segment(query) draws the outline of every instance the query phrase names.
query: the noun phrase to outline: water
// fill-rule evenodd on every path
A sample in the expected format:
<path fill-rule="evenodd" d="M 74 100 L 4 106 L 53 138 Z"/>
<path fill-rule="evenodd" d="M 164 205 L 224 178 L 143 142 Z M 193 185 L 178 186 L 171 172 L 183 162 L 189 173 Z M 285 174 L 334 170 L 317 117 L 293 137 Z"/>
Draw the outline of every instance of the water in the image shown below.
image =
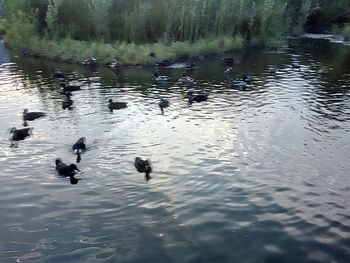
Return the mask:
<path fill-rule="evenodd" d="M 149 79 L 154 69 L 131 68 L 116 71 L 100 68 L 96 71 L 68 64 L 58 64 L 38 59 L 17 57 L 1 47 L 0 88 L 0 262 L 253 262 L 350 262 L 350 132 L 350 63 L 350 49 L 345 46 L 318 41 L 293 41 L 287 46 L 271 51 L 254 51 L 236 55 L 238 62 L 232 78 L 246 72 L 251 73 L 254 79 L 247 91 L 238 91 L 229 87 L 229 79 L 220 60 L 213 58 L 206 59 L 190 74 L 199 82 L 192 88 L 209 92 L 209 101 L 189 106 L 184 97 L 188 87 L 175 82 L 158 85 Z M 68 163 L 74 163 L 76 158 L 71 151 L 72 144 L 81 136 L 87 136 L 88 149 L 77 166 L 85 173 L 77 185 L 71 185 L 68 179 L 59 177 L 55 172 L 54 161 L 58 156 Z M 19 148 L 9 148 L 8 128 L 22 126 L 21 114 L 24 108 L 34 111 L 44 111 L 49 116 L 29 123 L 34 129 L 34 136 L 19 143 Z M 65 111 L 60 107 L 63 99 L 51 74 L 55 68 L 61 68 L 73 80 L 82 84 L 82 90 L 73 93 L 74 109 Z M 133 161 L 136 156 L 151 158 L 154 167 L 153 178 L 148 182 L 134 168 Z M 128 108 L 110 113 L 107 107 L 108 98 L 128 102 Z M 171 106 L 161 115 L 158 105 L 159 94 L 170 99 Z M 159 70 L 177 79 L 184 73 L 181 69 Z M 332 69 L 328 75 L 321 76 L 316 72 L 323 65 Z M 299 64 L 300 71 L 292 66 Z M 277 73 L 269 72 L 276 67 Z"/>

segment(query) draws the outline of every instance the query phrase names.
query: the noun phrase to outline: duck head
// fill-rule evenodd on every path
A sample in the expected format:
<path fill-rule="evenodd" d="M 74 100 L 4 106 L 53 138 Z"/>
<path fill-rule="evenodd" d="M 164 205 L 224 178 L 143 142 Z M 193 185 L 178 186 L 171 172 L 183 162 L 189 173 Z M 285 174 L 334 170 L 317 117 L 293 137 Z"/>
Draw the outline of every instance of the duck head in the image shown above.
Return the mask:
<path fill-rule="evenodd" d="M 24 114 L 28 113 L 28 109 L 24 109 L 23 114 Z"/>
<path fill-rule="evenodd" d="M 14 133 L 18 130 L 14 127 L 12 128 L 11 128 L 9 133 L 12 134 L 10 133 Z"/>
<path fill-rule="evenodd" d="M 154 72 L 153 75 L 156 79 L 157 78 L 159 77 L 159 74 L 156 72 Z"/>
<path fill-rule="evenodd" d="M 109 103 L 113 103 L 113 100 L 111 99 L 108 100 Z"/>
<path fill-rule="evenodd" d="M 62 159 L 58 158 L 55 160 L 56 167 L 57 166 L 62 163 Z"/>

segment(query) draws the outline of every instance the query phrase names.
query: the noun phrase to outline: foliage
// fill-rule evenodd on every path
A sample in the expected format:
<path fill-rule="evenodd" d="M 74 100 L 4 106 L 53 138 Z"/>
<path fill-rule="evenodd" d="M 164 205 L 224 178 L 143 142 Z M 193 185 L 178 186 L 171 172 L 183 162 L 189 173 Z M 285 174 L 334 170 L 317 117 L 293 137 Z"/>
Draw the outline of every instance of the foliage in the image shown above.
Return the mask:
<path fill-rule="evenodd" d="M 350 7 L 350 1 L 345 0 L 200 0 L 52 0 L 0 0 L 5 8 L 6 28 L 6 41 L 13 47 L 29 47 L 34 50 L 38 48 L 32 42 L 39 45 L 37 36 L 41 37 L 43 42 L 54 40 L 58 42 L 55 50 L 61 50 L 63 57 L 72 57 L 66 54 L 75 50 L 80 54 L 76 56 L 81 58 L 87 45 L 90 49 L 90 56 L 92 51 L 98 53 L 102 57 L 109 55 L 117 55 L 129 61 L 149 61 L 147 57 L 141 58 L 146 51 L 157 46 L 162 47 L 159 53 L 164 54 L 163 47 L 168 47 L 167 56 L 173 56 L 180 53 L 190 53 L 195 54 L 223 48 L 240 46 L 246 44 L 262 44 L 275 45 L 282 39 L 285 34 L 301 32 L 308 13 L 315 7 L 321 5 L 330 18 L 333 12 L 342 12 Z M 85 40 L 82 51 L 72 47 L 78 45 L 74 40 Z M 187 50 L 191 43 L 195 44 L 196 50 Z M 60 47 L 65 43 L 68 45 L 69 52 Z M 135 45 L 134 55 L 128 50 Z M 127 46 L 124 54 L 119 49 Z M 116 43 L 121 44 L 114 52 Z M 224 42 L 222 36 L 226 36 Z M 104 52 L 101 47 L 106 48 Z"/>

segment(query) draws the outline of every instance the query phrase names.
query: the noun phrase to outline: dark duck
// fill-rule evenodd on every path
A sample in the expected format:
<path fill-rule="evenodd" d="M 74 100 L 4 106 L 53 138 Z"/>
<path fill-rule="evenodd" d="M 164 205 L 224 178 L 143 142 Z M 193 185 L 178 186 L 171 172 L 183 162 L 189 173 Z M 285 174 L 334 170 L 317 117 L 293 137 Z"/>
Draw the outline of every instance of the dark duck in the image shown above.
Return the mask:
<path fill-rule="evenodd" d="M 14 127 L 10 129 L 10 136 L 9 138 L 11 142 L 11 147 L 17 147 L 18 145 L 18 141 L 24 140 L 28 137 L 34 134 L 32 133 L 33 129 L 34 128 L 29 128 L 17 129 Z"/>
<path fill-rule="evenodd" d="M 78 140 L 72 147 L 73 152 L 77 155 L 77 162 L 78 164 L 81 160 L 81 155 L 86 149 L 86 138 L 84 137 L 79 138 Z"/>
<path fill-rule="evenodd" d="M 25 126 L 27 126 L 27 121 L 32 121 L 39 118 L 44 117 L 46 114 L 42 112 L 29 112 L 28 109 L 24 109 L 23 114 L 24 127 Z"/>
<path fill-rule="evenodd" d="M 160 99 L 159 106 L 161 110 L 161 113 L 164 114 L 164 108 L 170 107 L 169 106 L 169 101 L 166 99 L 161 97 Z"/>
<path fill-rule="evenodd" d="M 64 93 L 69 92 L 81 90 L 80 86 L 78 85 L 69 84 L 65 83 L 60 83 L 60 87 L 63 94 L 66 94 Z"/>
<path fill-rule="evenodd" d="M 153 74 L 154 81 L 155 80 L 159 82 L 163 82 L 170 81 L 171 79 L 171 77 L 169 76 L 164 75 L 160 75 L 156 72 L 154 73 Z"/>
<path fill-rule="evenodd" d="M 59 69 L 56 69 L 53 74 L 54 77 L 57 78 L 64 78 L 65 77 L 63 72 Z"/>
<path fill-rule="evenodd" d="M 111 100 L 110 98 L 108 102 L 109 102 L 108 108 L 109 108 L 111 112 L 114 110 L 122 109 L 127 108 L 127 103 L 125 102 L 113 102 L 112 98 Z"/>
<path fill-rule="evenodd" d="M 207 101 L 208 97 L 208 94 L 203 93 L 197 94 L 193 94 L 195 93 L 191 90 L 190 89 L 187 93 L 187 98 L 189 99 L 189 103 L 192 104 L 194 102 L 200 102 Z"/>
<path fill-rule="evenodd" d="M 63 110 L 67 109 L 71 110 L 73 107 L 72 108 L 73 102 L 73 100 L 71 98 L 71 93 L 69 92 L 65 92 L 66 97 L 64 99 L 62 103 L 62 108 Z"/>
<path fill-rule="evenodd" d="M 56 166 L 56 170 L 60 176 L 69 177 L 72 184 L 77 184 L 80 179 L 75 175 L 79 172 L 81 172 L 75 164 L 72 164 L 68 165 L 64 163 L 63 163 L 62 159 L 58 158 L 55 161 Z"/>
<path fill-rule="evenodd" d="M 251 77 L 250 77 L 247 75 L 243 75 L 241 79 L 235 80 L 233 80 L 231 84 L 233 88 L 240 90 L 246 90 L 247 86 L 249 85 L 251 81 Z"/>
<path fill-rule="evenodd" d="M 150 159 L 144 160 L 140 157 L 136 157 L 135 160 L 134 165 L 137 171 L 141 173 L 145 173 L 145 180 L 147 181 L 151 179 L 150 173 L 152 172 L 152 165 Z"/>

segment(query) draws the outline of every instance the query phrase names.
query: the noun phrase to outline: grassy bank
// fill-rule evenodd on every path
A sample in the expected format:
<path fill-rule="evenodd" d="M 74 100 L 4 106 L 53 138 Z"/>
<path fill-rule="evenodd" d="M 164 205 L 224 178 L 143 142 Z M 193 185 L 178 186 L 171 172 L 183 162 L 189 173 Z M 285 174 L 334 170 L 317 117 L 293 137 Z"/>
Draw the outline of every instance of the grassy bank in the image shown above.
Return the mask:
<path fill-rule="evenodd" d="M 201 54 L 205 54 L 240 49 L 244 46 L 242 37 L 228 37 L 222 36 L 218 37 L 198 40 L 195 42 L 172 42 L 167 44 L 163 43 L 141 44 L 137 44 L 122 42 L 107 43 L 90 41 L 81 41 L 69 39 L 58 40 L 54 41 L 46 38 L 30 37 L 25 45 L 15 43 L 6 37 L 5 38 L 11 47 L 20 51 L 24 49 L 34 55 L 47 58 L 52 60 L 61 61 L 79 62 L 90 57 L 95 57 L 101 63 L 107 63 L 117 59 L 124 64 L 153 64 L 164 59 L 174 59 L 185 56 L 196 56 Z M 153 52 L 154 56 L 150 56 Z"/>
<path fill-rule="evenodd" d="M 20 50 L 27 50 L 31 53 L 51 59 L 67 61 L 78 61 L 94 56 L 101 62 L 109 62 L 117 57 L 122 63 L 141 64 L 146 64 L 165 59 L 238 49 L 246 45 L 277 45 L 284 35 L 301 32 L 307 16 L 310 10 L 317 5 L 316 1 L 274 0 L 158 0 L 77 0 L 0 0 L 4 8 L 4 27 L 6 31 L 5 42 L 12 48 Z M 151 57 L 149 53 L 155 53 L 155 58 Z"/>

